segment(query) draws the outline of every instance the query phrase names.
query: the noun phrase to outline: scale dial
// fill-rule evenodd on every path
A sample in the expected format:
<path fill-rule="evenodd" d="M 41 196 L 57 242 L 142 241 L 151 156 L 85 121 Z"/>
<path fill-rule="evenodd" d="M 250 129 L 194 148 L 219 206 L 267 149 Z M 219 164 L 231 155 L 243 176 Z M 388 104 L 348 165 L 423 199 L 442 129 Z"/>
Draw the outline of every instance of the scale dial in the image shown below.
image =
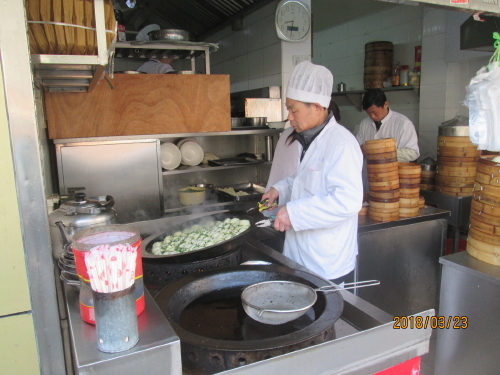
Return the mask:
<path fill-rule="evenodd" d="M 275 21 L 277 36 L 281 39 L 291 42 L 299 42 L 305 40 L 309 33 L 311 24 L 311 13 L 309 7 L 300 1 L 294 0 L 282 0 L 277 7 Z"/>

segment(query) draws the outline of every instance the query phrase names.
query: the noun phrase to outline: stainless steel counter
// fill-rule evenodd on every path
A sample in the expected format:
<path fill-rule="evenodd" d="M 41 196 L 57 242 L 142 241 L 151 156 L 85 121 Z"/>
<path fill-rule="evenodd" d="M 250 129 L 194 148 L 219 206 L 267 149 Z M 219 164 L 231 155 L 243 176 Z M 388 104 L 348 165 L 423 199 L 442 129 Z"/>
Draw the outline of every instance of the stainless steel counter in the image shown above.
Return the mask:
<path fill-rule="evenodd" d="M 483 262 L 471 256 L 466 251 L 439 258 L 442 265 L 442 272 L 439 315 L 452 319 L 450 328 L 437 330 L 437 338 L 435 375 L 498 374 L 500 367 L 498 352 L 500 345 L 500 325 L 499 321 L 500 303 L 500 267 Z M 468 328 L 454 328 L 455 323 L 461 326 L 465 321 Z"/>
<path fill-rule="evenodd" d="M 344 301 L 343 314 L 335 326 L 338 339 L 243 367 L 224 372 L 230 374 L 279 374 L 286 373 L 290 375 L 343 374 L 371 374 L 396 365 L 412 358 L 423 355 L 428 351 L 431 329 L 394 329 L 392 316 L 351 293 L 347 291 L 341 291 Z M 77 374 L 117 374 L 140 373 L 171 375 L 181 375 L 179 343 L 165 318 L 158 315 L 159 309 L 146 292 L 146 310 L 139 318 L 140 340 L 138 345 L 130 351 L 117 354 L 109 354 L 101 353 L 97 350 L 94 326 L 84 323 L 79 316 L 77 293 L 73 290 L 66 287 L 66 295 L 68 303 L 69 325 L 72 339 L 74 368 Z M 297 269 L 308 270 L 253 238 L 244 243 L 242 260 L 263 260 Z M 135 223 L 142 233 L 152 233 L 159 228 L 193 218 L 189 217 L 166 218 L 145 222 Z M 434 310 L 420 311 L 418 316 L 434 316 Z"/>
<path fill-rule="evenodd" d="M 381 281 L 381 285 L 375 288 L 363 288 L 356 291 L 358 296 L 387 312 L 395 316 L 404 316 L 414 314 L 426 309 L 438 309 L 440 274 L 439 257 L 443 255 L 449 212 L 431 207 L 427 207 L 420 210 L 418 216 L 385 223 L 375 222 L 366 217 L 360 217 L 358 238 L 359 250 L 356 271 L 356 280 L 368 280 L 375 279 Z"/>

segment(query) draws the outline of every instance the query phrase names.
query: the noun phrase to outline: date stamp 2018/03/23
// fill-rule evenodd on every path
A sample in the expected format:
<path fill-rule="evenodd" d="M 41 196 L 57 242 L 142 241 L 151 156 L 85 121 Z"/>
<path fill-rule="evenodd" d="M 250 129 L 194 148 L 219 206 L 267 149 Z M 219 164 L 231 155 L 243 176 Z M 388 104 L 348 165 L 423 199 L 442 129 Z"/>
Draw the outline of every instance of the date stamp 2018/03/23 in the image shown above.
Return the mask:
<path fill-rule="evenodd" d="M 393 321 L 393 329 L 425 329 L 429 327 L 433 329 L 464 329 L 468 328 L 468 316 L 426 316 L 424 317 L 416 315 L 418 316 L 394 316 Z"/>

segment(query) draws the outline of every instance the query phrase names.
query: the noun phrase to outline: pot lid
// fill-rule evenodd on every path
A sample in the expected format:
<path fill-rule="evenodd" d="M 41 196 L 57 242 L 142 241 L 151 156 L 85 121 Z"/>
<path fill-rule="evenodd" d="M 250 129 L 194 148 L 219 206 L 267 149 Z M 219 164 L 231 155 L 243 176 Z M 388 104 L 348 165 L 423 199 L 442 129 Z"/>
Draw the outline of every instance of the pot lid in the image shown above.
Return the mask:
<path fill-rule="evenodd" d="M 428 157 L 424 159 L 418 164 L 434 165 L 436 165 L 437 164 L 435 160 L 430 157 Z"/>
<path fill-rule="evenodd" d="M 464 116 L 457 115 L 454 119 L 448 120 L 442 123 L 439 128 L 439 135 L 446 136 L 469 136 L 469 118 Z"/>
<path fill-rule="evenodd" d="M 75 199 L 66 202 L 60 205 L 58 209 L 49 214 L 50 225 L 54 227 L 56 222 L 61 221 L 65 226 L 82 227 L 104 223 L 115 218 L 116 214 L 112 208 L 114 201 L 111 196 L 107 196 L 105 204 L 95 199 L 86 199 L 85 194 L 80 192 L 75 194 Z"/>

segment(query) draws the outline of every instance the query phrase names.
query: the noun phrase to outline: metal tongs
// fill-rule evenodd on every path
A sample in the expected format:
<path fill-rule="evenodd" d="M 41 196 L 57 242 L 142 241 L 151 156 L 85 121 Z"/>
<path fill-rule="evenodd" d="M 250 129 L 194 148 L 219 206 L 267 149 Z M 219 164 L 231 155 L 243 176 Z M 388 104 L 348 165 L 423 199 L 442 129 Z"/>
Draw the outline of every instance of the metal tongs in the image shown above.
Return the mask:
<path fill-rule="evenodd" d="M 260 227 L 267 227 L 272 226 L 276 218 L 276 216 L 275 215 L 271 215 L 268 219 L 266 219 L 259 221 L 255 223 L 255 226 Z"/>
<path fill-rule="evenodd" d="M 261 212 L 265 210 L 268 210 L 276 208 L 278 206 L 277 202 L 275 202 L 270 206 L 268 206 L 266 205 L 269 200 L 269 198 L 267 198 L 263 200 L 258 202 L 256 207 L 251 208 L 245 212 L 249 214 L 255 212 L 257 209 L 260 213 Z"/>

